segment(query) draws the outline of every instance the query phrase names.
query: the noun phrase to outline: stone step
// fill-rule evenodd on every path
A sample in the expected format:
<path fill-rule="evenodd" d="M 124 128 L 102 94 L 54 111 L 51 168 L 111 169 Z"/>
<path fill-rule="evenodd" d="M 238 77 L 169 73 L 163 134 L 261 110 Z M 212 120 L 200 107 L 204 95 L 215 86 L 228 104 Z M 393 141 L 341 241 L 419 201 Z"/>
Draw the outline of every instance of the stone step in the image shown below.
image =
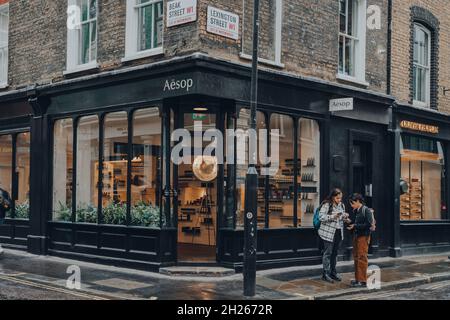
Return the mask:
<path fill-rule="evenodd" d="M 159 272 L 162 274 L 172 276 L 185 276 L 190 277 L 188 276 L 207 277 L 223 277 L 232 275 L 236 274 L 234 270 L 221 267 L 215 267 L 201 266 L 197 267 L 191 266 L 176 266 L 170 267 L 160 268 Z"/>

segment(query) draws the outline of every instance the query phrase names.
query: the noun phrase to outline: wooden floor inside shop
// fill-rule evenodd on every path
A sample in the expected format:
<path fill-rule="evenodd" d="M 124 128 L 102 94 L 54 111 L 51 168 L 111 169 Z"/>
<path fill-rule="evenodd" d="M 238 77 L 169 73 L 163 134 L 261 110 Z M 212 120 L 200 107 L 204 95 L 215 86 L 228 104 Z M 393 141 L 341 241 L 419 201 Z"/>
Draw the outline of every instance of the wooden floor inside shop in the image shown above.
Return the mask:
<path fill-rule="evenodd" d="M 216 246 L 211 246 L 194 244 L 178 243 L 178 262 L 216 262 Z"/>

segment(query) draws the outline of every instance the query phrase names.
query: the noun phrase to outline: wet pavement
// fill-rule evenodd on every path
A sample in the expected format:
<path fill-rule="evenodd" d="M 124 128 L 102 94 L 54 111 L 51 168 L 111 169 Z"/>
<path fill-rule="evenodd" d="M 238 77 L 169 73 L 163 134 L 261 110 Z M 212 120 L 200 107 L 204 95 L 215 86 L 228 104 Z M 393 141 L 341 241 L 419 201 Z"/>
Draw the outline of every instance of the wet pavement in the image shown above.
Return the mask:
<path fill-rule="evenodd" d="M 53 257 L 41 257 L 18 251 L 6 250 L 0 258 L 0 299 L 47 300 L 95 300 L 118 299 L 173 300 L 243 300 L 242 289 L 242 274 L 225 273 L 222 277 L 174 276 L 123 268 L 119 268 Z M 450 281 L 450 262 L 447 255 L 409 257 L 398 259 L 385 258 L 370 261 L 370 265 L 378 265 L 381 269 L 381 291 L 369 291 L 365 289 L 350 289 L 350 282 L 353 277 L 352 262 L 340 262 L 338 267 L 344 280 L 340 283 L 328 284 L 320 279 L 321 270 L 320 266 L 306 267 L 299 267 L 261 271 L 257 275 L 257 295 L 254 299 L 272 300 L 285 299 L 331 299 L 336 298 L 351 299 L 355 297 L 363 298 L 373 296 L 373 299 L 382 299 L 383 293 L 392 294 L 394 299 L 397 292 L 401 292 L 397 299 L 412 299 L 421 297 L 439 299 L 449 299 Z M 66 287 L 67 279 L 71 276 L 67 268 L 74 265 L 80 268 L 81 290 L 71 290 Z M 415 291 L 409 287 L 418 287 L 427 285 L 432 286 Z M 448 281 L 448 286 L 438 286 Z"/>

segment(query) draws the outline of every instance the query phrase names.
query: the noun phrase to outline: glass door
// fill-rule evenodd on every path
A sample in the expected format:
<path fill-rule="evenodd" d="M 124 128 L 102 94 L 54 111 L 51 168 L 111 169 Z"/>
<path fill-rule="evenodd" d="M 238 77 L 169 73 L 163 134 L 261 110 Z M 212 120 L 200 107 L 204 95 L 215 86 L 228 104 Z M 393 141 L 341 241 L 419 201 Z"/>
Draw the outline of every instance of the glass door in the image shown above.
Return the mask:
<path fill-rule="evenodd" d="M 216 113 L 194 112 L 184 113 L 181 118 L 182 128 L 189 130 L 191 140 L 191 163 L 182 163 L 177 168 L 178 204 L 178 262 L 216 262 L 216 247 L 218 216 L 218 191 L 217 187 L 218 175 L 218 167 L 217 160 L 214 155 L 210 156 L 203 155 L 206 147 L 211 144 L 211 141 L 203 141 L 202 137 L 207 129 L 216 129 L 217 117 Z M 201 142 L 196 144 L 196 139 Z"/>

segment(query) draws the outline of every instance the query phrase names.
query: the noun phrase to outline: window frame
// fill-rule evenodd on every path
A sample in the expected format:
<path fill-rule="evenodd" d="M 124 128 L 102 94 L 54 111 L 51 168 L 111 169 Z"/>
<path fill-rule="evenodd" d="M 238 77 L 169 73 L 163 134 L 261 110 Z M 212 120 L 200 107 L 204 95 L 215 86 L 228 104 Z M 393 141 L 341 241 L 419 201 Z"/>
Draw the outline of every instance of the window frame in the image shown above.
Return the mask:
<path fill-rule="evenodd" d="M 275 24 L 275 59 L 271 60 L 262 58 L 258 58 L 259 62 L 264 64 L 282 68 L 286 67 L 282 62 L 282 38 L 283 16 L 283 0 L 273 0 L 276 1 Z M 244 52 L 244 39 L 245 13 L 242 19 L 242 28 L 243 32 L 241 34 L 241 47 L 240 58 L 248 60 L 252 60 L 252 55 L 248 54 Z M 242 0 L 243 9 L 245 5 L 246 0 Z M 249 31 L 252 32 L 252 30 Z"/>
<path fill-rule="evenodd" d="M 76 6 L 80 9 L 76 28 L 71 29 L 66 26 L 67 30 L 67 42 L 66 65 L 66 69 L 63 73 L 63 75 L 94 69 L 98 68 L 97 57 L 98 59 L 98 34 L 99 0 L 96 1 L 96 15 L 95 19 L 88 18 L 86 21 L 82 21 L 82 15 L 80 1 L 84 0 L 68 0 L 68 14 L 70 13 L 69 10 L 71 6 Z M 90 61 L 86 63 L 82 63 L 80 62 L 82 46 L 82 40 L 81 36 L 82 28 L 83 24 L 90 24 L 95 21 L 96 25 L 96 59 Z M 89 28 L 89 40 L 92 34 Z M 91 45 L 91 41 L 89 41 L 89 45 Z M 91 49 L 89 49 L 89 57 L 90 53 Z M 89 6 L 89 0 L 88 1 L 88 8 Z"/>
<path fill-rule="evenodd" d="M 413 84 L 413 105 L 419 107 L 427 108 L 431 108 L 431 65 L 432 67 L 431 60 L 432 58 L 431 53 L 432 35 L 432 31 L 424 25 L 415 21 L 413 25 L 414 31 L 413 44 L 413 71 L 417 68 L 423 69 L 426 71 L 425 96 L 426 101 L 415 100 L 417 92 L 416 89 L 417 83 L 415 87 Z M 428 37 L 427 46 L 428 46 L 427 50 L 428 58 L 428 66 L 422 65 L 414 61 L 415 52 L 416 34 L 418 29 L 424 32 Z M 415 83 L 415 79 L 413 78 L 413 83 Z M 412 76 L 414 77 L 414 71 Z"/>
<path fill-rule="evenodd" d="M 400 152 L 404 151 L 404 144 L 403 137 L 406 136 L 412 138 L 416 138 L 428 140 L 434 143 L 439 143 L 442 149 L 443 153 L 443 159 L 444 163 L 442 166 L 444 176 L 441 176 L 441 184 L 444 188 L 443 193 L 445 194 L 445 198 L 441 198 L 441 202 L 445 202 L 446 208 L 446 218 L 436 219 L 433 220 L 429 219 L 419 219 L 421 220 L 413 219 L 402 219 L 400 211 L 399 213 L 400 217 L 399 218 L 401 224 L 413 224 L 417 223 L 422 224 L 430 223 L 437 224 L 445 224 L 450 223 L 450 208 L 449 203 L 450 199 L 448 195 L 450 186 L 450 178 L 448 174 L 449 163 L 449 159 L 448 157 L 449 151 L 447 150 L 450 146 L 446 141 L 438 138 L 434 138 L 427 136 L 422 135 L 415 133 L 405 131 L 401 133 L 400 140 Z M 399 179 L 401 180 L 403 178 L 401 174 L 402 158 L 401 153 L 398 161 L 400 161 L 400 174 Z"/>
<path fill-rule="evenodd" d="M 337 46 L 338 58 L 338 62 L 337 79 L 356 83 L 360 85 L 368 86 L 369 84 L 366 80 L 366 50 L 367 14 L 366 10 L 367 4 L 367 0 L 344 0 L 346 4 L 346 33 L 341 32 L 340 27 L 340 19 L 341 15 L 340 10 L 340 1 L 339 4 L 338 31 L 338 42 Z M 353 63 L 354 75 L 349 75 L 345 73 L 345 39 L 351 39 L 354 47 L 354 61 Z M 354 35 L 348 35 L 348 5 L 349 1 L 354 1 L 353 9 L 353 19 Z M 339 53 L 340 51 L 340 42 L 341 38 L 344 38 L 343 57 L 344 61 L 341 61 Z M 341 72 L 341 62 L 344 63 L 343 68 L 343 72 Z"/>
<path fill-rule="evenodd" d="M 4 61 L 4 65 L 1 67 L 4 68 L 4 72 L 0 74 L 0 89 L 8 87 L 9 65 L 9 3 L 4 3 L 6 4 L 0 5 L 0 14 L 6 13 L 8 21 L 6 33 L 6 45 L 2 47 L 0 45 L 0 51 L 4 50 L 4 59 L 7 61 Z"/>
<path fill-rule="evenodd" d="M 12 202 L 11 210 L 10 215 L 5 217 L 5 220 L 16 220 L 29 221 L 30 217 L 30 211 L 28 211 L 29 218 L 16 218 L 16 207 L 19 190 L 19 177 L 16 171 L 17 165 L 17 144 L 18 136 L 22 134 L 26 134 L 30 135 L 31 140 L 31 132 L 30 128 L 23 128 L 21 129 L 15 130 L 8 132 L 1 132 L 0 136 L 10 136 L 11 138 L 11 189 L 10 196 L 13 201 Z M 29 197 L 28 200 L 28 204 L 31 209 L 31 202 Z M 31 154 L 31 146 L 30 144 L 29 154 Z M 31 161 L 30 164 L 31 167 Z"/>
<path fill-rule="evenodd" d="M 160 227 L 146 227 L 133 225 L 131 222 L 131 205 L 132 197 L 130 197 L 131 184 L 131 180 L 127 178 L 127 223 L 122 225 L 117 225 L 105 224 L 103 220 L 103 188 L 96 187 L 96 195 L 98 192 L 98 206 L 93 205 L 97 210 L 97 223 L 77 222 L 77 179 L 78 145 L 79 124 L 81 119 L 92 116 L 97 117 L 99 138 L 97 159 L 98 163 L 97 173 L 99 178 L 97 182 L 100 182 L 100 176 L 98 173 L 103 171 L 104 157 L 104 149 L 105 138 L 104 134 L 105 126 L 105 120 L 107 115 L 121 112 L 126 112 L 128 125 L 127 151 L 132 153 L 132 145 L 134 130 L 134 125 L 133 121 L 135 113 L 140 110 L 151 109 L 158 109 L 159 115 L 159 121 L 161 124 L 161 140 L 166 129 L 164 126 L 164 111 L 163 113 L 161 102 L 156 101 L 152 103 L 138 104 L 128 108 L 114 108 L 108 111 L 80 113 L 70 116 L 64 115 L 53 117 L 52 122 L 51 148 L 50 155 L 52 163 L 53 163 L 56 150 L 54 148 L 54 129 L 59 120 L 72 119 L 72 128 L 73 142 L 72 149 L 73 155 L 72 164 L 73 168 L 72 172 L 73 190 L 71 208 L 72 208 L 71 221 L 60 221 L 54 218 L 54 214 L 53 183 L 53 179 L 50 179 L 51 183 L 49 197 L 50 209 L 48 217 L 48 221 L 52 223 L 57 222 L 76 224 L 81 224 L 99 226 L 114 226 L 153 229 L 161 230 L 170 227 L 171 222 L 167 220 L 163 224 L 165 212 L 162 204 L 163 194 L 163 183 L 159 186 L 160 204 Z M 127 177 L 131 174 L 131 156 L 128 160 Z M 159 157 L 159 166 L 162 166 L 163 160 L 163 152 L 161 147 L 161 153 Z M 52 164 L 51 175 L 54 175 L 54 167 Z"/>
<path fill-rule="evenodd" d="M 121 61 L 124 62 L 142 58 L 160 55 L 164 54 L 165 11 L 164 2 L 161 0 L 150 0 L 149 2 L 142 4 L 137 4 L 137 0 L 126 0 L 126 23 L 125 56 Z M 144 50 L 139 50 L 139 44 L 140 34 L 138 29 L 139 27 L 139 12 L 140 8 L 148 6 L 154 6 L 161 2 L 162 10 L 162 16 L 163 25 L 162 42 L 161 46 Z M 154 34 L 152 29 L 152 39 Z M 154 14 L 152 17 L 154 23 Z"/>
<path fill-rule="evenodd" d="M 309 229 L 313 229 L 313 225 L 305 225 L 299 221 L 303 215 L 301 206 L 298 201 L 302 195 L 299 188 L 302 184 L 300 177 L 302 172 L 303 165 L 299 158 L 301 150 L 301 125 L 300 127 L 301 120 L 307 120 L 314 121 L 317 125 L 319 135 L 318 140 L 319 145 L 317 146 L 319 153 L 317 160 L 317 171 L 318 175 L 317 188 L 317 198 L 321 199 L 323 187 L 323 150 L 324 145 L 323 124 L 321 120 L 310 115 L 300 114 L 291 114 L 280 111 L 270 111 L 264 108 L 257 111 L 264 116 L 265 126 L 267 130 L 268 139 L 267 144 L 270 144 L 270 132 L 271 120 L 273 115 L 279 115 L 289 117 L 293 120 L 293 153 L 294 173 L 292 185 L 297 192 L 294 192 L 293 203 L 293 215 L 292 219 L 293 227 L 272 228 L 270 222 L 269 204 L 270 202 L 270 176 L 261 177 L 265 182 L 263 187 L 265 188 L 264 197 L 264 204 L 258 205 L 258 209 L 261 208 L 264 215 L 264 220 L 259 228 L 266 230 L 288 230 L 292 228 Z M 235 197 L 234 230 L 241 230 L 244 224 L 239 220 L 240 211 L 237 205 L 238 200 Z M 237 129 L 237 123 L 242 110 L 250 110 L 248 105 L 241 107 L 237 115 L 234 129 Z M 238 176 L 236 173 L 233 194 L 237 196 L 238 180 Z M 237 166 L 237 153 L 234 157 L 235 166 Z M 270 146 L 266 146 L 270 153 Z"/>

